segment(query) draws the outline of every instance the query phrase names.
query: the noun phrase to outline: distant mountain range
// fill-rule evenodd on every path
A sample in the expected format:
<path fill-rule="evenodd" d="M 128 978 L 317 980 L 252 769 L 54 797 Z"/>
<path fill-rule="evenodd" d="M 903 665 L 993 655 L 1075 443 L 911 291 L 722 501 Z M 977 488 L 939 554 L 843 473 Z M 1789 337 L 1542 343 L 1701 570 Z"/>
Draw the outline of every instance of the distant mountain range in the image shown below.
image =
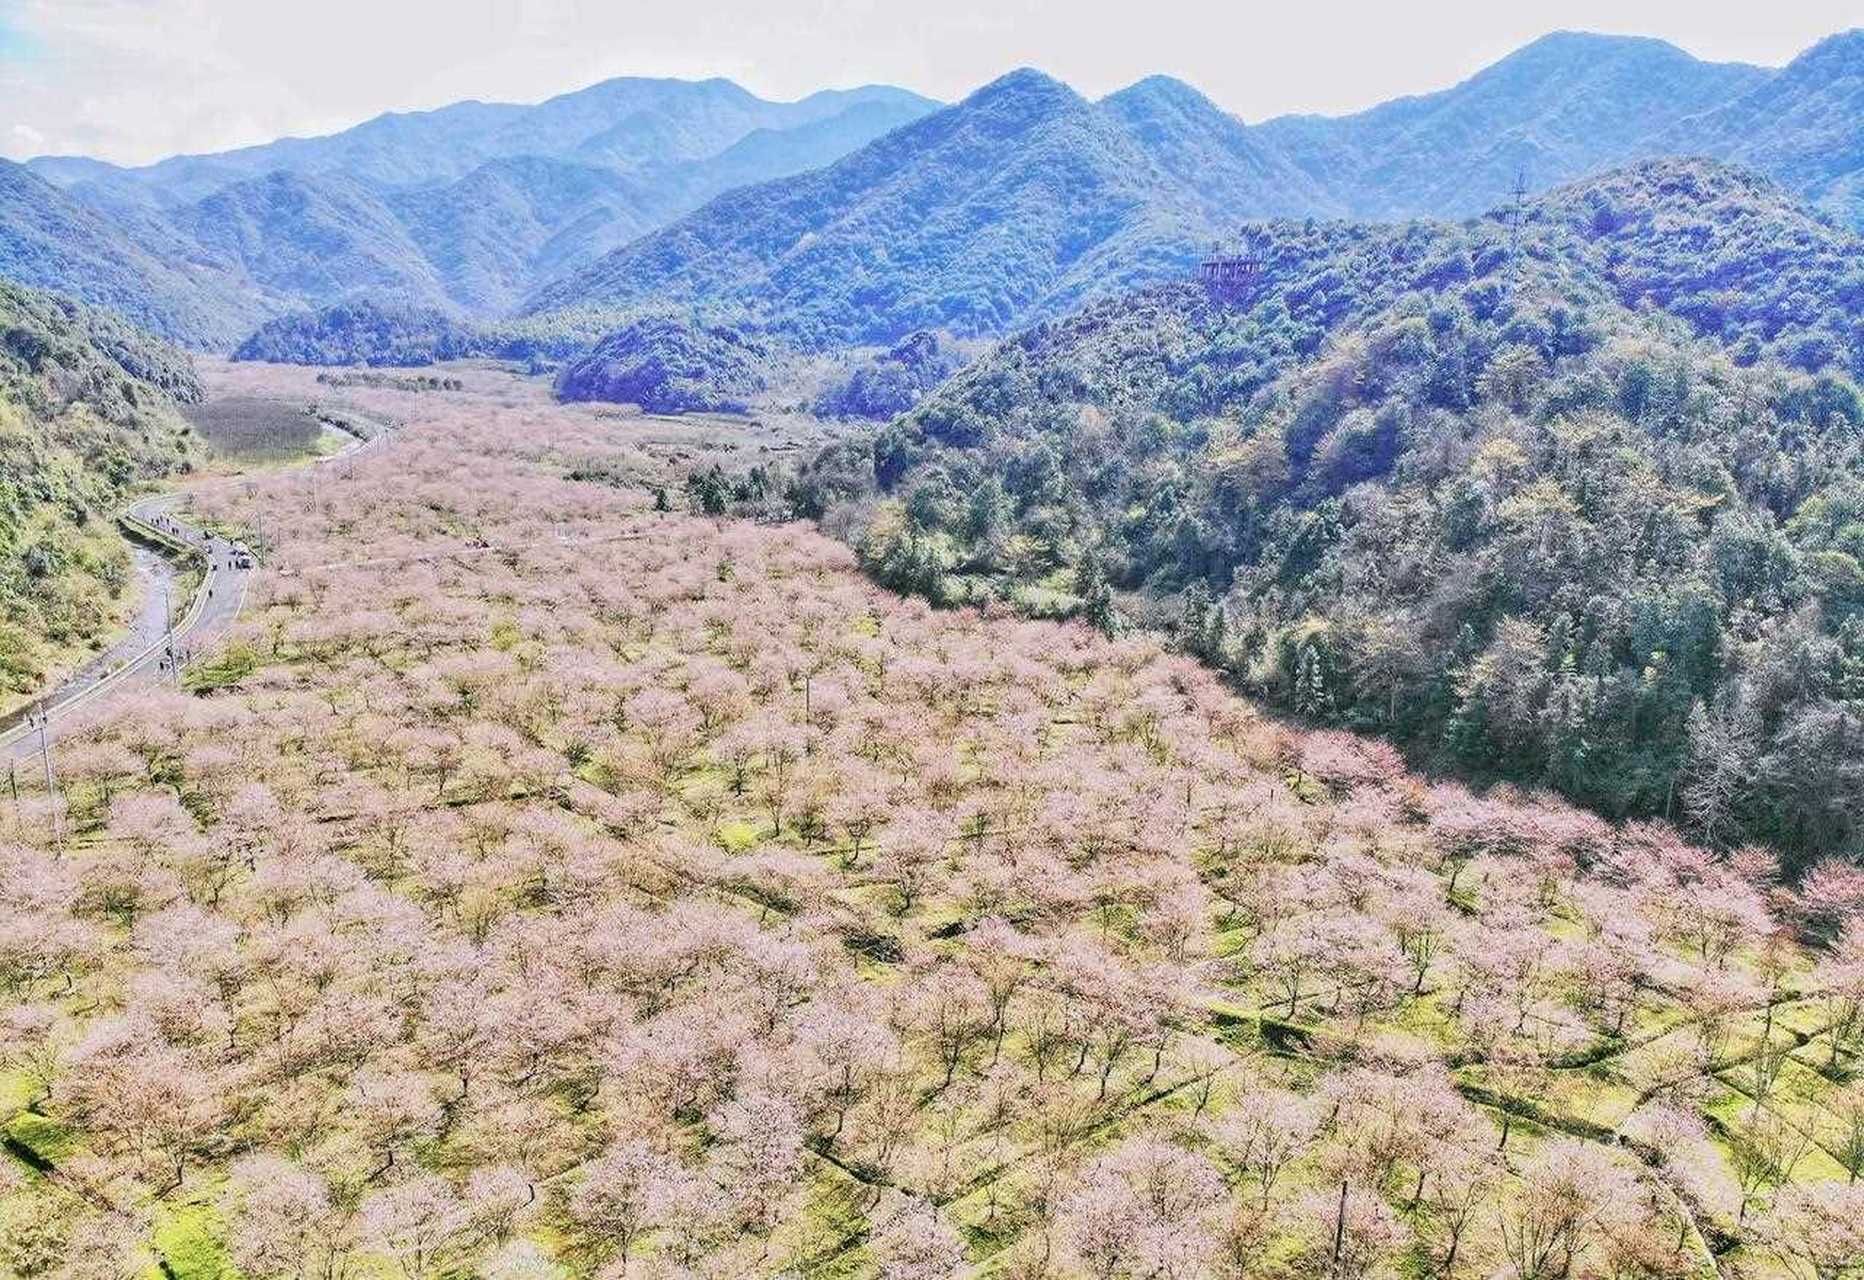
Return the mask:
<path fill-rule="evenodd" d="M 1177 153 L 1145 146 L 1111 106 L 1092 104 L 1067 87 L 1034 71 L 1018 71 L 990 85 L 958 105 L 903 128 L 828 167 L 788 180 L 742 188 L 542 291 L 528 306 L 534 312 L 586 305 L 632 305 L 659 299 L 738 306 L 810 344 L 887 341 L 905 330 L 940 325 L 966 332 L 1002 332 L 1036 309 L 1058 306 L 1093 284 L 1110 287 L 1154 275 L 1201 244 L 1224 197 L 1242 185 L 1234 166 L 1197 173 L 1178 171 Z M 1271 178 L 1243 194 L 1253 204 L 1288 198 Z M 1168 92 L 1165 82 L 1149 81 L 1126 92 L 1143 99 Z M 1192 129 L 1174 121 L 1174 139 Z"/>
<path fill-rule="evenodd" d="M 337 134 L 315 138 L 292 138 L 224 153 L 176 157 L 142 168 L 122 168 L 83 158 L 49 157 L 31 161 L 28 166 L 59 185 L 173 205 L 197 200 L 236 180 L 285 171 L 308 176 L 338 175 L 386 189 L 439 186 L 454 182 L 490 162 L 524 156 L 540 156 L 649 179 L 716 157 L 758 133 L 769 135 L 815 126 L 855 112 L 853 119 L 871 118 L 876 104 L 898 116 L 924 113 L 936 104 L 905 90 L 883 86 L 820 92 L 793 103 L 764 101 L 729 80 L 617 78 L 531 106 L 468 101 L 425 112 L 386 114 Z M 889 128 L 886 110 L 878 123 Z"/>
<path fill-rule="evenodd" d="M 134 210 L 105 211 L 49 184 L 26 167 L 0 160 L 0 275 L 19 283 L 44 287 L 116 311 L 150 331 L 199 346 L 213 347 L 231 344 L 267 314 L 267 299 L 229 267 L 217 262 L 165 219 Z"/>
<path fill-rule="evenodd" d="M 1341 118 L 1285 117 L 1251 128 L 1178 81 L 1154 77 L 1095 103 L 1035 71 L 1015 71 L 956 105 L 886 136 L 824 169 L 734 192 L 540 290 L 529 311 L 673 301 L 743 312 L 810 345 L 890 341 L 922 326 L 993 334 L 1188 267 L 1199 251 L 1247 221 L 1271 217 L 1378 218 L 1470 215 L 1503 201 L 1521 176 L 1536 190 L 1636 159 L 1679 153 L 1743 160 L 1855 227 L 1864 214 L 1864 31 L 1829 38 L 1781 71 L 1700 61 L 1659 40 L 1560 33 L 1539 40 L 1454 88 Z"/>
<path fill-rule="evenodd" d="M 818 167 L 937 107 L 906 90 L 882 87 L 818 93 L 795 103 L 766 102 L 728 81 L 619 79 L 531 106 L 468 102 L 425 113 L 386 115 L 329 138 L 291 139 L 218 155 L 178 157 L 134 170 L 69 156 L 0 164 L 0 274 L 122 310 L 159 333 L 197 346 L 229 347 L 268 315 L 371 294 L 483 316 L 507 312 L 528 292 L 733 187 Z"/>
<path fill-rule="evenodd" d="M 1096 102 L 1033 70 L 1013 72 L 948 108 L 884 86 L 769 103 L 726 81 L 615 80 L 532 107 L 474 102 L 371 121 L 342 133 L 127 169 L 66 157 L 0 167 L 0 273 L 116 308 L 161 333 L 198 346 L 227 348 L 269 316 L 372 296 L 476 318 L 673 304 L 766 326 L 802 347 L 891 342 L 923 327 L 990 336 L 1183 269 L 1214 240 L 1262 217 L 1464 217 L 1506 200 L 1519 175 L 1536 191 L 1641 158 L 1694 154 L 1749 164 L 1842 222 L 1864 227 L 1864 30 L 1832 36 L 1781 70 L 1704 62 L 1658 40 L 1556 32 L 1453 87 L 1341 118 L 1290 116 L 1248 126 L 1182 82 L 1155 76 Z"/>

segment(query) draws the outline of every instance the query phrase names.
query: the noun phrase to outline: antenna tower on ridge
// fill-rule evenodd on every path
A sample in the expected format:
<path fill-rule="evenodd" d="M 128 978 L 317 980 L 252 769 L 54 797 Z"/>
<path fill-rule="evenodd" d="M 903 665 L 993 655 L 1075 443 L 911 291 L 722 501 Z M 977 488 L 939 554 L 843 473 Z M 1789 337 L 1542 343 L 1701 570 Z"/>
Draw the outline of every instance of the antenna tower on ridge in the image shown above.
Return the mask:
<path fill-rule="evenodd" d="M 1258 246 L 1248 232 L 1244 231 L 1229 245 L 1214 243 L 1210 252 L 1199 264 L 1198 277 L 1214 299 L 1226 303 L 1246 302 L 1259 288 L 1263 272 L 1263 257 Z"/>
<path fill-rule="evenodd" d="M 1525 215 L 1525 202 L 1528 190 L 1524 167 L 1520 167 L 1512 190 L 1513 200 L 1507 216 L 1509 227 L 1509 243 L 1508 248 L 1509 274 L 1508 288 L 1511 295 L 1521 278 L 1520 243 L 1521 228 Z"/>

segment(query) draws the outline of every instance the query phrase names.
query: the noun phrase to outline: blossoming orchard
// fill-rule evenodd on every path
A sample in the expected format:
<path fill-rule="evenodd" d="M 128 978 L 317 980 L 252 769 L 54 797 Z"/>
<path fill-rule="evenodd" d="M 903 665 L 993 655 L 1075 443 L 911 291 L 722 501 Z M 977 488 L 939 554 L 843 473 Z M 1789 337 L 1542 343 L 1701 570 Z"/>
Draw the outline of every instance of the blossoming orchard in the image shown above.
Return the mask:
<path fill-rule="evenodd" d="M 654 498 L 697 464 L 743 467 L 757 445 L 555 405 L 483 370 L 447 397 L 363 387 L 355 401 L 399 427 L 382 447 L 318 476 L 285 468 L 195 491 L 190 518 L 251 542 L 264 563 L 236 631 L 172 687 L 97 703 L 85 725 L 18 769 L 0 821 L 0 1268 L 23 1276 L 462 1277 L 1300 1277 L 1768 1277 L 1839 1280 L 1864 1273 L 1864 875 L 1829 863 L 1790 887 L 1761 849 L 1713 857 L 1659 823 L 1618 826 L 1537 795 L 1431 782 L 1378 742 L 1278 725 L 1189 657 L 1067 625 L 925 606 L 871 585 L 844 546 L 802 526 L 707 518 Z M 288 381 L 308 371 L 219 371 Z"/>

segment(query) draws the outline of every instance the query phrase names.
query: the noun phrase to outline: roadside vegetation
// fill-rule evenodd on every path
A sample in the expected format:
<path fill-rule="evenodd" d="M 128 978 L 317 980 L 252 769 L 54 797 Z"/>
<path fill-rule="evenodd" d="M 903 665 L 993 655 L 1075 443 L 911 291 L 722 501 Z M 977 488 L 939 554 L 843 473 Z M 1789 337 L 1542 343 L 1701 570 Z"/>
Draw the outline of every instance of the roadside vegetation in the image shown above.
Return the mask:
<path fill-rule="evenodd" d="M 117 708 L 58 751 L 56 797 L 25 784 L 0 843 L 0 1121 L 6 1146 L 0 1264 L 26 1275 L 322 1276 L 1111 1277 L 1849 1277 L 1863 1262 L 1864 875 L 1833 862 L 1790 884 L 1763 849 L 1716 857 L 1657 822 L 1612 825 L 1545 794 L 1419 778 L 1381 742 L 1268 721 L 1193 658 L 996 608 L 936 610 L 873 585 L 845 546 L 808 529 L 652 509 L 691 464 L 632 422 L 547 403 L 479 374 L 456 396 L 358 388 L 362 407 L 406 424 L 384 448 L 321 480 L 279 471 L 201 498 L 202 520 L 268 532 L 268 572 L 213 679 Z"/>
<path fill-rule="evenodd" d="M 51 676 L 100 648 L 129 608 L 130 558 L 110 516 L 136 483 L 191 470 L 199 458 L 198 442 L 176 406 L 200 398 L 200 386 L 188 357 L 113 316 L 54 295 L 0 281 L 0 709 L 42 692 Z"/>

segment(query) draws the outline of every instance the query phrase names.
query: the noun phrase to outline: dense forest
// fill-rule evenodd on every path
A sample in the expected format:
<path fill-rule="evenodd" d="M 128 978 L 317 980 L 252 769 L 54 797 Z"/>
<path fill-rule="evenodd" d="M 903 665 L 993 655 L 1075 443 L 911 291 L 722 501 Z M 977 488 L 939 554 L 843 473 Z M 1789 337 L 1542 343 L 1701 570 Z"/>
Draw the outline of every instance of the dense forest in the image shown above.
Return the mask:
<path fill-rule="evenodd" d="M 1858 848 L 1864 797 L 1864 245 L 1752 174 L 1703 162 L 1659 161 L 1465 224 L 1274 223 L 1259 229 L 1265 285 L 1246 305 L 1222 305 L 1186 284 L 1103 304 L 1010 341 L 874 437 L 828 449 L 798 483 L 798 506 L 849 530 L 882 580 L 945 600 L 1006 597 L 1033 611 L 1081 609 L 1108 629 L 1134 619 L 1164 624 L 1259 695 L 1317 721 L 1385 732 L 1432 760 L 1555 787 L 1611 815 L 1669 813 L 1718 844 L 1763 837 L 1808 852 Z"/>
<path fill-rule="evenodd" d="M 128 558 L 118 538 L 99 535 L 100 519 L 134 482 L 189 467 L 194 450 L 190 426 L 175 412 L 175 403 L 198 400 L 201 390 L 187 357 L 110 314 L 46 293 L 0 281 L 0 698 L 35 689 L 51 653 L 94 641 L 110 625 L 113 605 L 127 584 Z"/>
<path fill-rule="evenodd" d="M 669 314 L 644 314 L 622 325 L 562 371 L 555 387 L 560 398 L 570 401 L 605 401 L 634 404 L 652 413 L 679 413 L 697 411 L 743 412 L 754 396 L 767 388 L 777 352 L 765 342 L 736 328 Z"/>
<path fill-rule="evenodd" d="M 559 360 L 586 353 L 602 338 L 631 319 L 631 313 L 593 310 L 559 312 L 505 321 L 476 321 L 439 308 L 422 306 L 403 299 L 364 297 L 315 310 L 296 311 L 265 323 L 234 350 L 234 360 L 321 366 L 423 367 L 450 360 L 488 358 L 536 362 Z"/>
<path fill-rule="evenodd" d="M 825 417 L 885 420 L 907 411 L 964 364 L 964 359 L 951 340 L 932 331 L 920 330 L 872 357 L 858 361 L 845 377 L 834 382 L 814 403 L 815 412 Z"/>
<path fill-rule="evenodd" d="M 479 354 L 480 331 L 437 308 L 363 300 L 335 304 L 319 311 L 298 311 L 265 323 L 235 350 L 234 359 L 327 366 L 366 365 L 412 367 Z"/>

